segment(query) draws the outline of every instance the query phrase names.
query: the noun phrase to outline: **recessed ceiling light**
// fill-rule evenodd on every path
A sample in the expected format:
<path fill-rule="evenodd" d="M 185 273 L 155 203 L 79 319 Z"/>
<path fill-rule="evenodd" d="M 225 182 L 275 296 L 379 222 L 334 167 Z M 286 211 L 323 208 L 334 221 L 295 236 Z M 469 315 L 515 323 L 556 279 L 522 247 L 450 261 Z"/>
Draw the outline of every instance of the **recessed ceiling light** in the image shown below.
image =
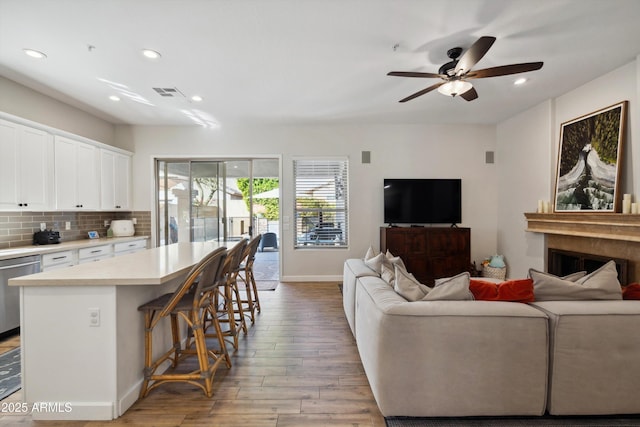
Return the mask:
<path fill-rule="evenodd" d="M 191 100 L 195 102 L 199 102 L 203 101 L 203 98 L 201 96 L 197 95 L 193 95 L 191 98 Z"/>
<path fill-rule="evenodd" d="M 119 97 L 115 95 L 111 95 L 110 97 L 109 95 L 109 99 L 115 102 L 120 101 L 120 98 Z"/>
<path fill-rule="evenodd" d="M 514 85 L 521 85 L 525 83 L 528 79 L 523 77 L 522 78 L 518 78 L 518 79 L 514 81 Z"/>
<path fill-rule="evenodd" d="M 143 48 L 142 53 L 146 58 L 153 59 L 158 59 L 162 56 L 161 55 L 159 52 L 149 49 L 144 49 Z"/>
<path fill-rule="evenodd" d="M 42 52 L 36 50 L 25 48 L 23 50 L 25 54 L 33 58 L 39 59 L 43 59 L 47 57 L 47 55 Z"/>

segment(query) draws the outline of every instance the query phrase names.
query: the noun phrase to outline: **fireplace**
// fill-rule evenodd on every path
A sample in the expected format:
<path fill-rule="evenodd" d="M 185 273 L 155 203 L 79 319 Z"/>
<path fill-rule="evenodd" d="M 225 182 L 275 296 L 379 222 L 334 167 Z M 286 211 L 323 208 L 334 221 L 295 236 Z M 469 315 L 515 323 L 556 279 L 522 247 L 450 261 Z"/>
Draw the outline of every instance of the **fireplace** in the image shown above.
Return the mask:
<path fill-rule="evenodd" d="M 549 273 L 559 276 L 563 276 L 580 271 L 593 272 L 611 260 L 615 261 L 618 274 L 618 279 L 621 285 L 626 285 L 628 282 L 628 260 L 619 258 L 614 258 L 591 254 L 561 250 L 553 248 L 548 248 L 547 268 Z"/>
<path fill-rule="evenodd" d="M 609 260 L 615 260 L 618 271 L 620 284 L 625 285 L 640 281 L 640 214 L 594 213 L 584 213 L 553 213 L 547 214 L 525 213 L 527 221 L 527 231 L 545 234 L 546 269 L 553 274 L 563 275 L 576 271 L 593 271 Z M 557 251 L 561 255 L 554 255 Z"/>

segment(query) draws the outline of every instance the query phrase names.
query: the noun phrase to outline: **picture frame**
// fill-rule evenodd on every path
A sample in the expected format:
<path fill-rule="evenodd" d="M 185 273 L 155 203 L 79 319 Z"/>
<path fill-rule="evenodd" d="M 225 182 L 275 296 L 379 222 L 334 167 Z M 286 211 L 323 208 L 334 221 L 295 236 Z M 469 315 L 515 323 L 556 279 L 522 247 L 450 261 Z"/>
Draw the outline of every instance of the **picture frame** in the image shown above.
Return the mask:
<path fill-rule="evenodd" d="M 561 124 L 554 198 L 554 212 L 619 212 L 621 205 L 620 178 L 624 143 L 626 132 L 626 118 L 628 101 L 623 101 Z"/>

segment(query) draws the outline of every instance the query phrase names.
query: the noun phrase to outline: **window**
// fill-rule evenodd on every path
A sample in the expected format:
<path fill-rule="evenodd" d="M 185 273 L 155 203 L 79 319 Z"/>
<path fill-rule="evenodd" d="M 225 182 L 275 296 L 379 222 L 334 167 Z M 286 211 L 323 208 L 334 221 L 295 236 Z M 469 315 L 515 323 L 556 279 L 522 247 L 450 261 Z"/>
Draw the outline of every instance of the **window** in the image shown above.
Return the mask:
<path fill-rule="evenodd" d="M 313 247 L 347 247 L 348 241 L 347 183 L 348 175 L 348 159 L 313 160 L 305 159 L 303 160 L 294 160 L 294 176 L 296 239 L 294 246 L 298 248 Z"/>

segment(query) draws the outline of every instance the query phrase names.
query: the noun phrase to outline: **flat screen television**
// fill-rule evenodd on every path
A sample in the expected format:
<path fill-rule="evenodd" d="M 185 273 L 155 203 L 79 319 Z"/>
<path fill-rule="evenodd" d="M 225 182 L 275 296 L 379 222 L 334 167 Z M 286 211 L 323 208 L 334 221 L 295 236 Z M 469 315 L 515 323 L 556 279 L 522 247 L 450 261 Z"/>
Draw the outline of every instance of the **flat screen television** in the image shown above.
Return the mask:
<path fill-rule="evenodd" d="M 390 225 L 399 224 L 449 224 L 454 225 L 462 222 L 461 215 L 461 179 L 384 179 L 384 222 Z"/>

